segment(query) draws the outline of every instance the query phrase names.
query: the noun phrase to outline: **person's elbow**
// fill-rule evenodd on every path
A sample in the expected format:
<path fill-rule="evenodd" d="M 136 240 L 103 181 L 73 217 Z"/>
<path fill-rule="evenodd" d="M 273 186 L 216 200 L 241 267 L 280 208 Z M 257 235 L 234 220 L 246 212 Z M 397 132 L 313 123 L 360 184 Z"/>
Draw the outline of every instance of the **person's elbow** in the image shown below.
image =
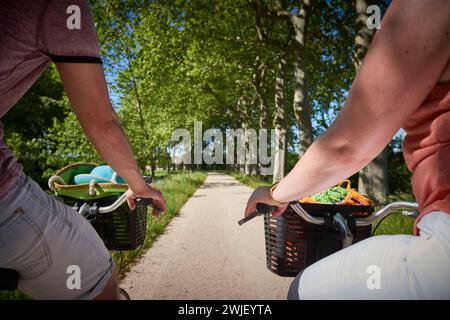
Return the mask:
<path fill-rule="evenodd" d="M 94 134 L 99 132 L 106 133 L 116 129 L 116 128 L 121 127 L 119 118 L 117 114 L 114 110 L 111 105 L 108 105 L 107 111 L 96 114 L 92 114 L 88 119 L 88 121 L 80 121 L 82 125 L 86 131 Z"/>
<path fill-rule="evenodd" d="M 370 162 L 374 158 L 378 155 L 373 153 L 375 153 L 373 148 L 371 148 L 367 145 L 363 145 L 354 140 L 340 139 L 336 139 L 333 141 L 325 141 L 324 146 L 328 151 L 327 157 L 330 157 L 334 162 L 339 164 L 344 167 L 362 168 Z"/>
<path fill-rule="evenodd" d="M 357 147 L 350 145 L 345 145 L 347 146 L 342 146 L 338 148 L 336 159 L 339 163 L 345 166 L 357 168 L 362 168 L 368 164 L 375 156 L 371 157 L 370 153 L 364 152 Z"/>

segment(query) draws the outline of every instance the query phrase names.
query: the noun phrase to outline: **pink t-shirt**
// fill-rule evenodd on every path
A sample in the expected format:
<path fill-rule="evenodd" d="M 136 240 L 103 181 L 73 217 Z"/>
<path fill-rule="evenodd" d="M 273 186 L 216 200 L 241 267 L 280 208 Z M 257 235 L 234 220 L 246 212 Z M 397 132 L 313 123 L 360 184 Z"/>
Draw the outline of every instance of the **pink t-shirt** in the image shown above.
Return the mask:
<path fill-rule="evenodd" d="M 415 196 L 419 205 L 420 214 L 415 224 L 414 229 L 415 235 L 421 231 L 417 228 L 417 224 L 423 216 L 433 211 L 442 211 L 450 214 L 450 83 L 436 85 L 423 103 L 412 115 L 408 120 L 404 127 L 407 134 L 404 141 L 403 150 L 404 157 L 409 169 L 412 171 L 412 185 Z"/>
<path fill-rule="evenodd" d="M 50 61 L 73 63 L 102 63 L 93 20 L 88 6 L 84 0 L 0 0 L 0 119 L 10 110 L 33 84 L 47 67 Z M 16 160 L 13 154 L 3 142 L 3 127 L 0 122 L 0 199 L 15 183 L 16 179 L 22 172 L 22 167 Z M 31 115 L 34 110 L 30 110 Z"/>

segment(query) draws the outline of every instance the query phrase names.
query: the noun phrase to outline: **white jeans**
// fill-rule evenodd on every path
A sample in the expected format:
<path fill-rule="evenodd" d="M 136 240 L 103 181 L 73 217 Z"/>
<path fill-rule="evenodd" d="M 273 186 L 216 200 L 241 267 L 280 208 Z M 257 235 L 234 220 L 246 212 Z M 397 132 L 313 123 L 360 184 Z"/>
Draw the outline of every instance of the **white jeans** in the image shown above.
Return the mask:
<path fill-rule="evenodd" d="M 297 288 L 300 299 L 450 299 L 450 214 L 442 212 L 433 212 L 424 216 L 418 225 L 421 236 L 403 235 L 378 236 L 367 239 L 329 256 L 308 267 L 294 282 L 292 288 Z"/>

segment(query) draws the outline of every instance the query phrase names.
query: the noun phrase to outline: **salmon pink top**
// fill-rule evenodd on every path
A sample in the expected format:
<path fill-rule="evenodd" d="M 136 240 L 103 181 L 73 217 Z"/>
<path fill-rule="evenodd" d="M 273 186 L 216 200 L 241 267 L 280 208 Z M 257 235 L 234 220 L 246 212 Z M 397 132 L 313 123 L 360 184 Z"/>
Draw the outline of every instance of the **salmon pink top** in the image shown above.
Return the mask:
<path fill-rule="evenodd" d="M 417 228 L 417 224 L 423 216 L 433 211 L 442 211 L 450 214 L 450 82 L 436 85 L 432 90 L 421 106 L 413 113 L 404 126 L 404 129 L 407 134 L 404 141 L 403 148 L 404 157 L 408 167 L 412 173 L 412 187 L 418 203 L 420 213 L 414 224 L 414 233 L 417 235 L 421 231 Z"/>

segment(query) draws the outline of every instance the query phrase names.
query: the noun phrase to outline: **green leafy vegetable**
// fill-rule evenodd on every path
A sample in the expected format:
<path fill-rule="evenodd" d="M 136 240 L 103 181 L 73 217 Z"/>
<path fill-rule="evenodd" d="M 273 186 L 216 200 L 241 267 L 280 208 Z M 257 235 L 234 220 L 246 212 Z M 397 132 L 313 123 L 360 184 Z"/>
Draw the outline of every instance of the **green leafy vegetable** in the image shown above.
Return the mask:
<path fill-rule="evenodd" d="M 321 192 L 310 197 L 321 203 L 328 204 L 335 204 L 339 203 L 344 200 L 348 193 L 348 190 L 344 188 L 340 187 L 333 187 L 329 189 Z"/>

